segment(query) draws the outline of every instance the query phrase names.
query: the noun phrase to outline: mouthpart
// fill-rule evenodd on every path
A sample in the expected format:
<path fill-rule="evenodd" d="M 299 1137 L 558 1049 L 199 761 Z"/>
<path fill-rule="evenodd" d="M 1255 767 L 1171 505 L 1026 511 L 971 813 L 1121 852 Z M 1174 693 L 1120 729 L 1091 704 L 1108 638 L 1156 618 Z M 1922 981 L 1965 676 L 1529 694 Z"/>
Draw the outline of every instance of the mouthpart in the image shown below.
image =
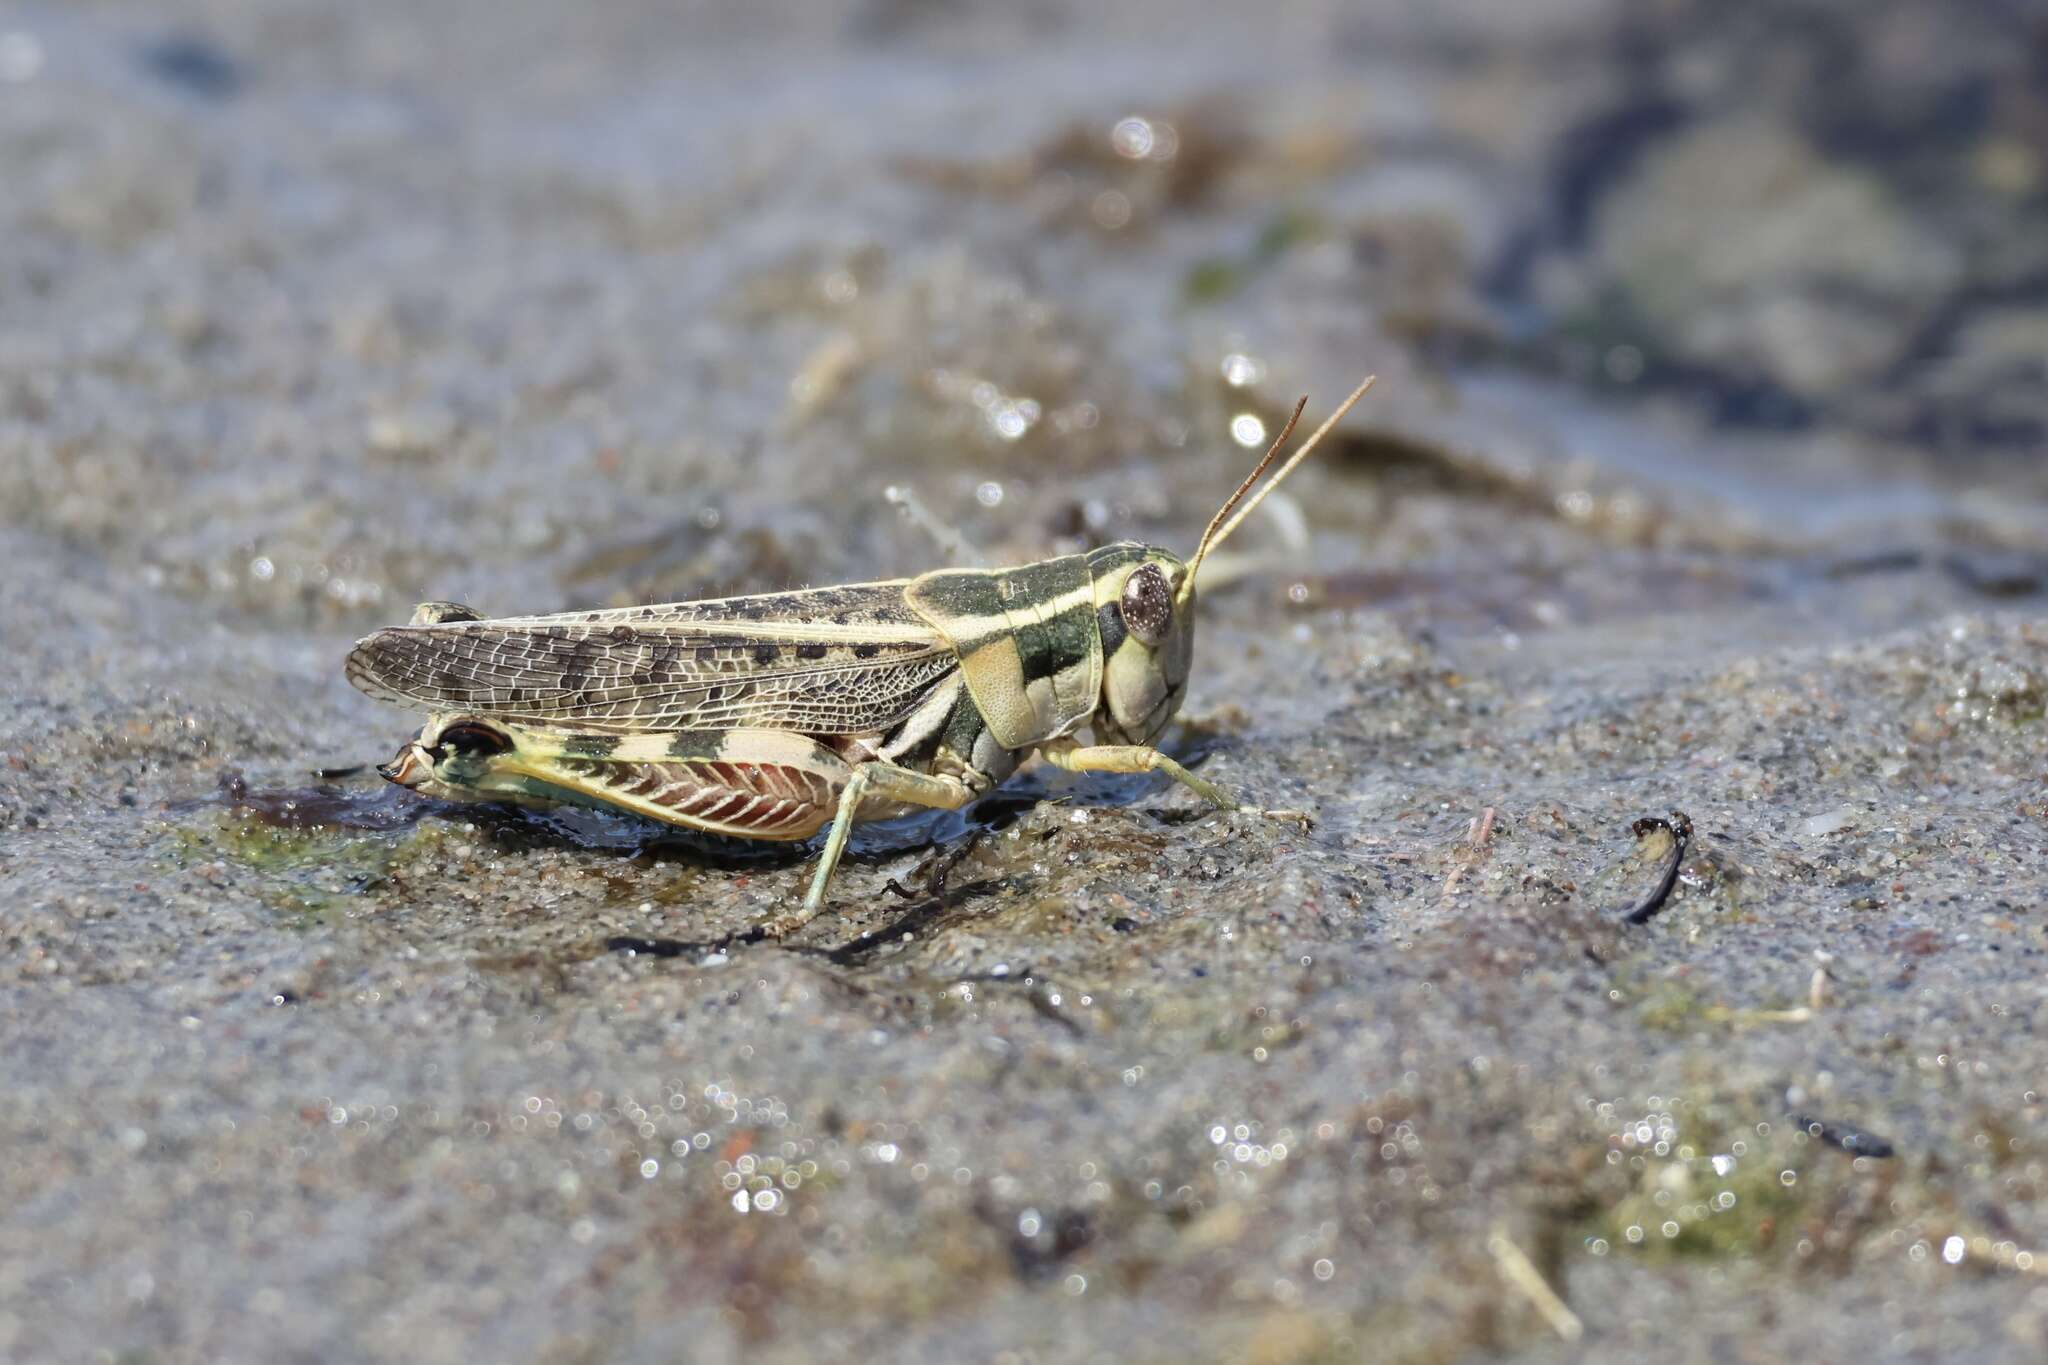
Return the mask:
<path fill-rule="evenodd" d="M 389 763 L 377 766 L 378 773 L 395 784 L 411 789 L 432 777 L 434 763 L 431 753 L 416 740 L 404 745 Z"/>

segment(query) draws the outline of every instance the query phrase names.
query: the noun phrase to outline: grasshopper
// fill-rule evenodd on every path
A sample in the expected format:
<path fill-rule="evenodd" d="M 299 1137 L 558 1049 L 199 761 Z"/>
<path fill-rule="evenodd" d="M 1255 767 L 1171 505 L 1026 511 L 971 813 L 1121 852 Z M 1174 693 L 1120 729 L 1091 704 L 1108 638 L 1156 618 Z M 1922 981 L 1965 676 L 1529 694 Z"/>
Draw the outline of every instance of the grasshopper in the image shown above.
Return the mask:
<path fill-rule="evenodd" d="M 768 932 L 789 933 L 817 914 L 854 822 L 962 806 L 1004 781 L 1032 751 L 1068 772 L 1164 772 L 1220 809 L 1255 811 L 1153 747 L 1183 700 L 1191 667 L 1198 568 L 1372 386 L 1368 377 L 1254 495 L 1299 420 L 1305 397 L 1256 467 L 1215 514 L 1190 559 L 1132 541 L 1006 569 L 944 569 L 907 579 L 621 609 L 490 619 L 458 603 L 426 602 L 408 623 L 361 639 L 347 659 L 347 677 L 367 695 L 428 713 L 428 723 L 379 771 L 392 782 L 438 798 L 613 808 L 702 831 L 754 840 L 798 841 L 830 827 L 803 906 Z"/>

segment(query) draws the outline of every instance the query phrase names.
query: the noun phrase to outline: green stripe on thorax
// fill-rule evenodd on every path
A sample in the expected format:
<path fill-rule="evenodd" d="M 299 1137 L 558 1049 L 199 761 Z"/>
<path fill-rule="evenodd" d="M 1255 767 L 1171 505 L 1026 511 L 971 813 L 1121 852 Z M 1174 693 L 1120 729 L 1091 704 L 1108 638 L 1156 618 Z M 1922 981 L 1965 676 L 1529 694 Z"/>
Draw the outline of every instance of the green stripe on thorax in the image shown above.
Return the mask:
<path fill-rule="evenodd" d="M 1093 714 L 1100 693 L 1103 662 L 1095 617 L 1097 603 L 1088 555 L 1072 555 L 1002 570 L 944 570 L 920 577 L 904 592 L 907 603 L 954 645 L 968 689 L 991 732 L 1006 749 L 1021 749 L 1073 732 Z"/>

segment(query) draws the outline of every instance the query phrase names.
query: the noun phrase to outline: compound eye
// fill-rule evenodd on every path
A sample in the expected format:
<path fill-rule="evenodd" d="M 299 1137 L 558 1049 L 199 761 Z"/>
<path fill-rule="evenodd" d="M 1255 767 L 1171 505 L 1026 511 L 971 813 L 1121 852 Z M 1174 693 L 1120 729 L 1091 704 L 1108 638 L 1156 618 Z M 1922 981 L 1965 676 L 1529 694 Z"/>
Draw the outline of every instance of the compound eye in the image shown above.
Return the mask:
<path fill-rule="evenodd" d="M 1167 634 L 1172 618 L 1172 593 L 1164 574 L 1157 565 L 1148 563 L 1140 566 L 1127 577 L 1119 603 L 1120 614 L 1129 633 L 1148 646 L 1158 646 Z"/>
<path fill-rule="evenodd" d="M 443 728 L 439 738 L 440 746 L 466 756 L 493 755 L 504 753 L 514 747 L 512 741 L 503 734 L 480 722 L 472 720 L 462 720 Z"/>

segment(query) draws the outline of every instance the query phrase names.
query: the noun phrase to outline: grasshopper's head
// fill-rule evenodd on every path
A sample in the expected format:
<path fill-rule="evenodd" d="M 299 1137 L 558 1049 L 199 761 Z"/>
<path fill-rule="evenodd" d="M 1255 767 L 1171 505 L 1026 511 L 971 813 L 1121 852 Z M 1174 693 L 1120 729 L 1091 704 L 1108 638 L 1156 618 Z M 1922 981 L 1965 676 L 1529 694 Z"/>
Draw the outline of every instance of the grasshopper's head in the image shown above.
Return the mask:
<path fill-rule="evenodd" d="M 404 745 L 389 764 L 379 765 L 378 772 L 391 782 L 439 799 L 475 799 L 483 788 L 491 759 L 514 748 L 513 741 L 499 730 L 470 717 L 442 717 L 430 721 L 415 738 Z"/>
<path fill-rule="evenodd" d="M 1131 543 L 1106 546 L 1089 554 L 1104 659 L 1102 704 L 1094 721 L 1099 743 L 1148 744 L 1166 727 L 1184 698 L 1192 661 L 1197 575 L 1202 562 L 1299 463 L 1374 384 L 1369 376 L 1255 493 L 1254 487 L 1274 462 L 1298 421 L 1305 397 L 1259 464 L 1212 518 L 1193 556 L 1185 562 L 1165 549 Z"/>
<path fill-rule="evenodd" d="M 1177 555 L 1160 548 L 1126 542 L 1103 547 L 1088 554 L 1103 652 L 1102 704 L 1093 721 L 1099 743 L 1147 744 L 1163 730 L 1183 700 L 1192 661 L 1194 610 L 1190 571 Z"/>

